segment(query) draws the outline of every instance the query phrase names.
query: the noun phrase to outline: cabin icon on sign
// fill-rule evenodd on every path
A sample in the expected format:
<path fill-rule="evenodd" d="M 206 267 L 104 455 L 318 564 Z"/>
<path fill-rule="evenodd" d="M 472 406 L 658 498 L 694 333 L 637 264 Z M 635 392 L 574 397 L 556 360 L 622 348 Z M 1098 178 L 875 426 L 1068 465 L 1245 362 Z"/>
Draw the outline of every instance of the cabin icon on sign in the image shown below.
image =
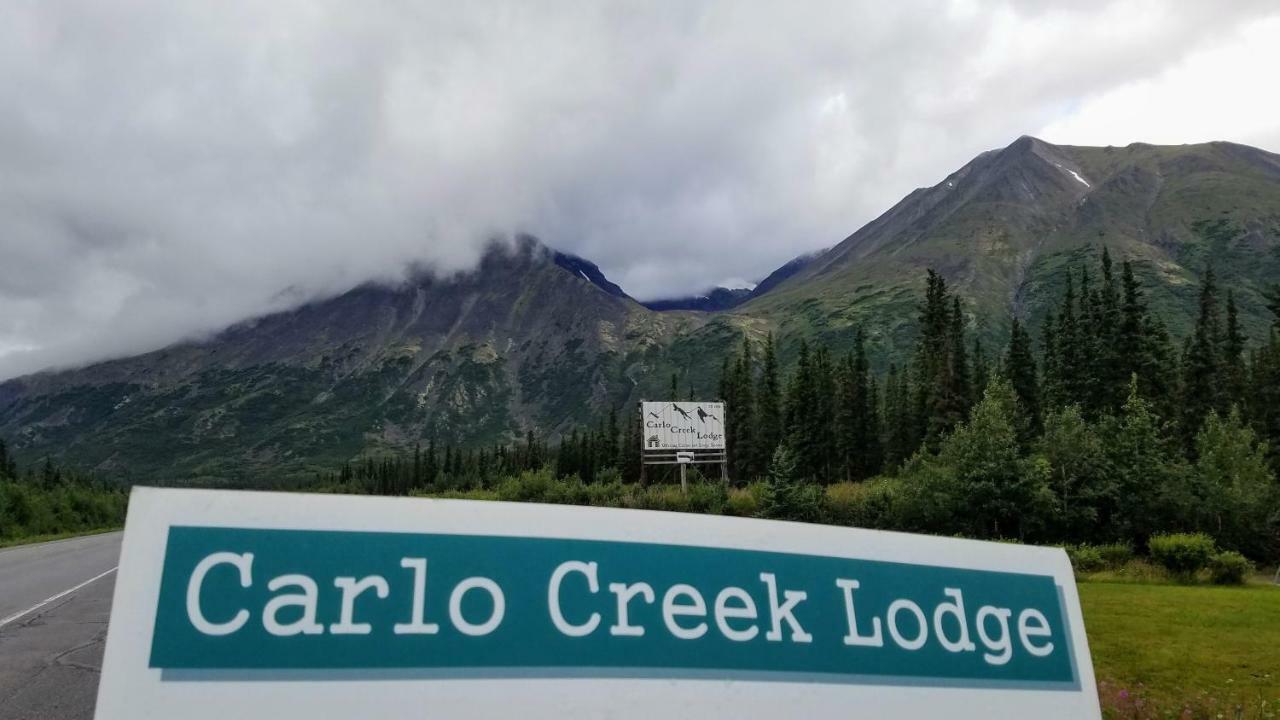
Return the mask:
<path fill-rule="evenodd" d="M 647 437 L 647 444 L 649 448 L 657 448 L 659 445 L 659 438 L 657 434 Z"/>

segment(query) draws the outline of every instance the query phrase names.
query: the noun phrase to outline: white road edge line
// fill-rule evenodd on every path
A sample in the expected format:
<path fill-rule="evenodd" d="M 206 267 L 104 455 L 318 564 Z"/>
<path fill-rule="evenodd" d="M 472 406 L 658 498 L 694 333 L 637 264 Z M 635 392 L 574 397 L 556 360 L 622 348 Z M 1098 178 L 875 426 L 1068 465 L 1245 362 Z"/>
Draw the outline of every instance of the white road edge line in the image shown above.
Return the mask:
<path fill-rule="evenodd" d="M 0 628 L 1 628 L 37 610 L 104 577 L 118 569 L 118 565 L 69 589 L 63 591 L 46 599 L 27 609 L 0 620 Z"/>

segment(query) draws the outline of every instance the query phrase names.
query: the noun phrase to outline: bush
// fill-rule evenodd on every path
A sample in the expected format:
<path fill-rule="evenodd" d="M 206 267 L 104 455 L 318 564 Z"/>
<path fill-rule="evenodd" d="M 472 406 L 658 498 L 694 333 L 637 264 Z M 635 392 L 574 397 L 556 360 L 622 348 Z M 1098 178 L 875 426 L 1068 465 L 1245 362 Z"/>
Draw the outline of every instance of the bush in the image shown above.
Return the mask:
<path fill-rule="evenodd" d="M 1105 569 L 1118 570 L 1126 566 L 1134 557 L 1133 547 L 1127 543 L 1112 543 L 1095 546 Z"/>
<path fill-rule="evenodd" d="M 823 522 L 831 524 L 865 528 L 884 528 L 893 525 L 890 517 L 897 479 L 877 478 L 855 483 L 838 483 L 827 487 L 825 493 L 825 510 Z"/>
<path fill-rule="evenodd" d="M 1253 563 L 1240 553 L 1233 551 L 1225 551 L 1213 555 L 1208 564 L 1211 581 L 1215 584 L 1222 585 L 1242 585 L 1254 569 Z"/>
<path fill-rule="evenodd" d="M 724 510 L 725 514 L 741 517 L 755 517 L 759 511 L 764 487 L 762 483 L 754 482 L 741 489 L 732 489 L 728 491 Z"/>
<path fill-rule="evenodd" d="M 1093 573 L 1108 568 L 1099 547 L 1083 544 L 1081 545 L 1069 545 L 1064 547 L 1067 553 L 1075 573 Z"/>
<path fill-rule="evenodd" d="M 1214 540 L 1206 534 L 1200 533 L 1189 534 L 1184 533 L 1154 535 L 1150 539 L 1148 545 L 1152 558 L 1166 569 L 1176 578 L 1184 580 L 1190 579 L 1208 564 L 1216 549 Z"/>

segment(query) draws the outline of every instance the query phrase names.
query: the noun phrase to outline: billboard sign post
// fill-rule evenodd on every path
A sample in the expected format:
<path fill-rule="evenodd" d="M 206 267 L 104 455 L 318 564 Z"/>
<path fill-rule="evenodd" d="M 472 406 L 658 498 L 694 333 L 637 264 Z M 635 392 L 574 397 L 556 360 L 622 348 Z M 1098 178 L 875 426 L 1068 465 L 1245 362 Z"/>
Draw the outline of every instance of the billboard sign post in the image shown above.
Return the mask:
<path fill-rule="evenodd" d="M 682 490 L 687 491 L 686 466 L 690 464 L 720 464 L 722 481 L 728 482 L 725 422 L 725 403 L 719 402 L 643 401 L 640 405 L 643 444 L 641 452 L 642 473 L 646 465 L 662 465 L 679 464 Z"/>

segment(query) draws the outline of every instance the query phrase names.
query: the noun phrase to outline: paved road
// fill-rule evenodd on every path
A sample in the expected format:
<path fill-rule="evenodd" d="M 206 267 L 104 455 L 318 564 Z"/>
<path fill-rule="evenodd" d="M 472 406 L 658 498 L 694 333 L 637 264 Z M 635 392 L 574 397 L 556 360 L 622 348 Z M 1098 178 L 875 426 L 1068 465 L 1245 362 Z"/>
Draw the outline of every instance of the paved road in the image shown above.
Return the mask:
<path fill-rule="evenodd" d="M 120 532 L 0 550 L 0 720 L 87 719 L 92 717 L 104 645 L 121 539 Z"/>

